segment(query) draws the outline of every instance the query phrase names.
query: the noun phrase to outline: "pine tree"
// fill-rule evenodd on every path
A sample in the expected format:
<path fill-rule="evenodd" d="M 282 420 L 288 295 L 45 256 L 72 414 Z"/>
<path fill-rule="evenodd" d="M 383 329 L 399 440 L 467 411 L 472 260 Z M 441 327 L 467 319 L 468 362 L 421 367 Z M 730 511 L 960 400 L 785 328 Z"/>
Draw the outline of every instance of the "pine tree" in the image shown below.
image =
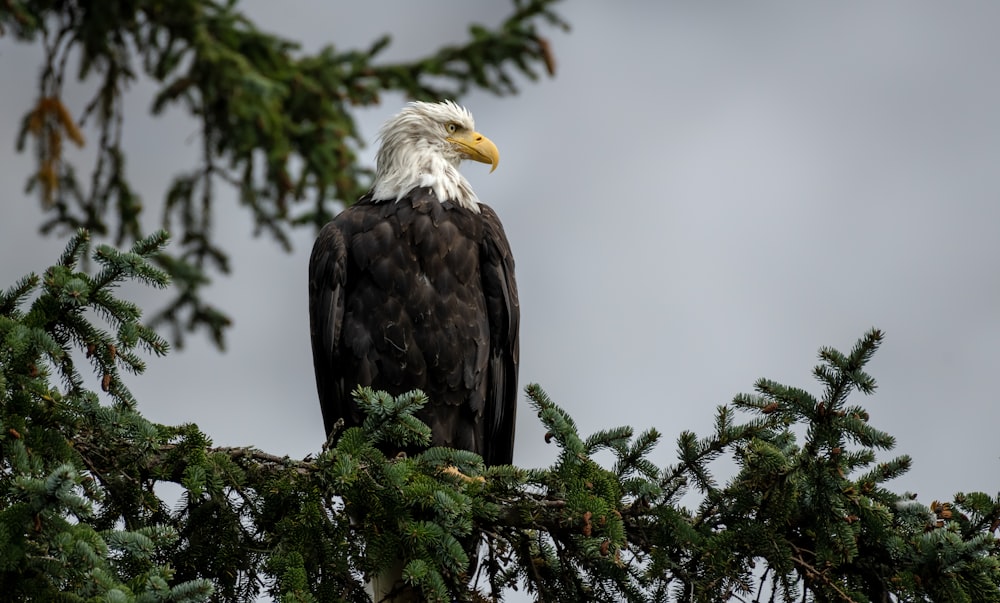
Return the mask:
<path fill-rule="evenodd" d="M 714 431 L 704 437 L 685 431 L 677 440 L 677 462 L 660 467 L 649 458 L 661 435 L 618 426 L 587 436 L 537 384 L 526 393 L 558 456 L 547 468 L 487 467 L 475 453 L 432 447 L 417 455 L 386 459 L 376 443 L 426 446 L 430 431 L 413 416 L 427 399 L 420 391 L 396 397 L 362 388 L 354 393 L 369 418 L 303 460 L 280 457 L 255 448 L 218 446 L 195 426 L 152 424 L 139 413 L 127 383 L 170 347 L 118 288 L 127 281 L 174 288 L 177 298 L 154 319 L 178 336 L 186 323 L 206 330 L 221 343 L 226 316 L 202 300 L 199 287 L 211 267 L 226 270 L 226 254 L 210 240 L 213 191 L 219 183 L 236 186 L 261 227 L 283 241 L 290 227 L 323 223 L 332 199 L 355 199 L 368 175 L 358 164 L 350 105 L 372 103 L 382 90 L 400 90 L 419 98 L 457 95 L 473 85 L 504 93 L 514 87 L 514 71 L 530 75 L 553 64 L 548 45 L 534 30 L 539 19 L 562 25 L 548 2 L 517 2 L 509 20 L 496 30 L 473 26 L 469 43 L 408 64 L 382 65 L 375 60 L 387 38 L 363 52 L 322 51 L 315 56 L 300 55 L 292 43 L 260 31 L 232 5 L 190 0 L 172 2 L 54 3 L 13 0 L 0 9 L 0 26 L 27 42 L 41 38 L 48 52 L 38 102 L 24 118 L 21 144 L 33 146 L 39 161 L 30 183 L 52 214 L 44 228 L 77 228 L 53 266 L 17 281 L 0 295 L 0 594 L 11 601 L 249 601 L 263 594 L 282 601 L 366 601 L 364 579 L 397 562 L 408 582 L 428 601 L 491 600 L 516 587 L 543 601 L 1000 601 L 1000 565 L 995 532 L 1000 523 L 1000 497 L 960 492 L 951 501 L 926 504 L 886 486 L 912 464 L 905 454 L 881 460 L 896 444 L 891 435 L 875 427 L 857 397 L 875 393 L 875 380 L 864 371 L 884 336 L 873 328 L 847 353 L 824 347 L 814 372 L 819 393 L 766 380 L 717 409 Z M 156 108 L 185 103 L 203 123 L 204 166 L 177 178 L 165 201 L 180 241 L 172 248 L 165 231 L 142 233 L 139 201 L 128 182 L 121 139 L 121 88 L 139 69 L 163 84 Z M 59 100 L 70 47 L 81 56 L 81 76 L 100 80 L 99 92 L 78 119 Z M 90 116 L 98 121 L 100 154 L 91 178 L 80 180 L 60 152 L 65 141 L 82 142 L 81 128 Z M 712 464 L 721 457 L 733 458 L 737 470 L 720 484 Z M 174 506 L 160 497 L 163 483 L 179 486 L 182 500 Z M 467 575 L 472 557 L 478 557 L 478 576 Z M 294 157 L 304 161 L 301 173 L 289 169 Z M 266 150 L 264 170 L 251 157 Z"/>
<path fill-rule="evenodd" d="M 537 80 L 542 72 L 554 73 L 554 61 L 548 41 L 537 32 L 539 24 L 568 28 L 552 8 L 553 0 L 517 0 L 509 17 L 495 28 L 472 24 L 466 44 L 445 47 L 410 62 L 386 63 L 379 59 L 392 40 L 386 35 L 362 50 L 342 50 L 330 45 L 313 55 L 302 53 L 295 42 L 262 31 L 242 13 L 236 1 L 192 0 L 129 0 L 118 2 L 49 2 L 41 0 L 10 0 L 0 7 L 0 32 L 27 43 L 41 43 L 45 50 L 37 103 L 24 114 L 17 149 L 33 148 L 38 167 L 27 183 L 51 216 L 41 230 L 86 228 L 93 236 L 108 237 L 118 246 L 143 238 L 143 202 L 130 182 L 122 139 L 125 90 L 141 76 L 159 85 L 151 110 L 156 116 L 169 109 L 183 109 L 200 125 L 200 159 L 194 168 L 175 177 L 164 198 L 164 228 L 174 234 L 176 249 L 159 251 L 154 261 L 170 275 L 176 295 L 150 322 L 170 327 L 173 341 L 181 344 L 185 331 L 204 330 L 221 346 L 230 318 L 203 298 L 202 289 L 213 272 L 229 273 L 229 255 L 212 240 L 217 188 L 232 187 L 253 216 L 258 232 L 267 232 L 284 248 L 290 247 L 289 231 L 296 227 L 320 227 L 330 219 L 336 201 L 349 206 L 368 189 L 372 173 L 358 163 L 359 138 L 353 114 L 355 108 L 377 104 L 384 92 L 401 92 L 417 100 L 458 99 L 472 87 L 503 95 L 517 91 L 519 78 Z M 84 131 L 92 121 L 97 134 L 97 159 L 88 177 L 80 178 L 63 153 L 66 144 L 84 145 Z M 74 76 L 97 85 L 97 90 L 82 110 L 63 104 L 64 85 Z"/>

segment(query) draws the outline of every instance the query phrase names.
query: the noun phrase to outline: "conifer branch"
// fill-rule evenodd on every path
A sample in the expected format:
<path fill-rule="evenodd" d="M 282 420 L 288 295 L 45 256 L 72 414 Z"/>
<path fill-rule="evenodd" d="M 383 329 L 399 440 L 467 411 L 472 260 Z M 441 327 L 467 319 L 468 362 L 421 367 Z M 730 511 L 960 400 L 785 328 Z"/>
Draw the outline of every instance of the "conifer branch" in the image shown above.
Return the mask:
<path fill-rule="evenodd" d="M 1000 503 L 982 494 L 956 495 L 955 505 L 974 514 L 966 519 L 944 504 L 898 506 L 899 498 L 870 484 L 906 468 L 886 462 L 852 478 L 875 461 L 869 442 L 856 452 L 843 450 L 809 461 L 767 403 L 738 405 L 765 417 L 740 423 L 732 410 L 721 409 L 711 438 L 689 438 L 673 475 L 644 466 L 656 433 L 633 435 L 625 428 L 607 429 L 582 439 L 573 421 L 538 386 L 528 386 L 529 395 L 555 442 L 565 448 L 552 467 L 528 471 L 497 466 L 483 473 L 481 460 L 468 453 L 435 447 L 413 455 L 385 458 L 373 442 L 412 443 L 422 432 L 412 430 L 412 414 L 426 400 L 419 392 L 396 397 L 364 389 L 355 393 L 372 420 L 346 431 L 317 456 L 298 460 L 273 455 L 253 447 L 213 446 L 193 425 L 174 428 L 150 425 L 129 407 L 101 407 L 93 397 L 52 399 L 57 405 L 74 404 L 84 421 L 60 427 L 74 443 L 44 489 L 68 512 L 85 517 L 92 500 L 103 522 L 123 520 L 133 532 L 155 519 L 175 528 L 182 544 L 177 563 L 185 580 L 210 580 L 217 590 L 237 598 L 257 592 L 267 571 L 262 560 L 272 555 L 273 567 L 315 572 L 332 562 L 338 568 L 325 583 L 337 593 L 360 593 L 359 572 L 374 572 L 402 553 L 411 581 L 436 597 L 468 592 L 465 573 L 471 534 L 488 534 L 489 585 L 496 590 L 520 584 L 541 597 L 556 600 L 662 600 L 671 588 L 699 600 L 724 591 L 734 596 L 752 590 L 754 563 L 763 559 L 773 587 L 847 601 L 860 600 L 863 593 L 920 593 L 955 587 L 954 577 L 928 578 L 935 560 L 927 551 L 949 550 L 955 569 L 977 593 L 996 592 L 998 566 L 992 533 Z M 727 483 L 714 486 L 694 514 L 672 506 L 677 492 L 658 489 L 663 474 L 680 483 L 694 474 L 708 476 L 714 453 L 732 450 L 742 470 Z M 162 480 L 181 484 L 187 491 L 179 510 L 171 513 L 149 493 Z M 228 576 L 206 568 L 206 555 L 240 558 L 241 572 Z M 611 470 L 596 464 L 588 454 L 609 447 L 617 458 Z M 194 536 L 204 520 L 223 527 L 212 543 Z M 486 479 L 455 479 L 440 468 L 449 464 Z M 895 582 L 878 579 L 883 563 L 894 563 Z M 807 423 L 814 416 L 809 406 L 787 398 Z M 287 576 L 277 581 L 278 589 L 307 584 Z M 305 533 L 285 523 L 285 516 L 312 526 Z M 828 500 L 818 510 L 800 506 L 803 500 Z M 18 438 L 9 458 L 27 458 Z M 945 540 L 953 525 L 961 527 L 961 539 Z M 322 556 L 306 555 L 308 546 L 326 551 Z M 836 471 L 814 475 L 815 467 L 834 467 Z M 767 387 L 787 397 L 790 388 Z M 83 472 L 72 469 L 72 459 L 79 459 Z M 71 490 L 78 484 L 86 495 L 83 499 Z M 759 596 L 765 581 L 756 581 Z"/>
<path fill-rule="evenodd" d="M 162 252 L 158 262 L 173 280 L 175 297 L 153 316 L 153 325 L 168 324 L 178 346 L 188 331 L 205 331 L 221 349 L 230 318 L 203 298 L 203 288 L 213 274 L 229 273 L 229 256 L 213 240 L 219 183 L 233 188 L 254 218 L 256 234 L 267 231 L 282 248 L 289 249 L 293 227 L 321 227 L 340 206 L 351 204 L 369 188 L 372 171 L 358 163 L 361 141 L 353 113 L 356 107 L 377 105 L 384 91 L 398 91 L 414 99 L 456 99 L 475 87 L 497 94 L 516 93 L 523 79 L 535 81 L 540 72 L 555 73 L 551 45 L 539 34 L 539 27 L 569 29 L 552 8 L 556 0 L 517 0 L 508 18 L 495 28 L 472 24 L 466 41 L 405 62 L 383 63 L 379 59 L 392 40 L 386 35 L 366 49 L 341 51 L 330 45 L 314 54 L 303 53 L 296 43 L 262 30 L 243 14 L 237 2 L 134 0 L 107 9 L 85 3 L 55 4 L 38 0 L 10 0 L 0 15 L 0 27 L 26 43 L 41 37 L 46 58 L 39 80 L 39 101 L 24 117 L 16 148 L 34 147 L 39 167 L 28 181 L 51 216 L 42 231 L 86 229 L 96 237 L 110 237 L 117 247 L 144 237 L 144 203 L 130 181 L 125 159 L 123 90 L 142 76 L 161 85 L 151 108 L 155 116 L 175 106 L 199 121 L 200 158 L 176 177 L 164 198 L 162 225 L 177 234 L 179 251 Z M 69 55 L 81 55 L 80 80 L 97 79 L 97 89 L 74 120 L 75 108 L 62 104 Z M 85 128 L 96 129 L 96 154 L 88 182 L 83 182 L 62 150 L 66 139 L 83 146 Z"/>
<path fill-rule="evenodd" d="M 818 569 L 806 561 L 805 562 L 804 553 L 808 552 L 793 545 L 790 546 L 795 550 L 795 554 L 791 556 L 792 561 L 804 569 L 804 578 L 807 583 L 818 580 L 837 594 L 841 601 L 848 603 L 856 603 L 854 599 L 846 594 L 826 573 Z"/>

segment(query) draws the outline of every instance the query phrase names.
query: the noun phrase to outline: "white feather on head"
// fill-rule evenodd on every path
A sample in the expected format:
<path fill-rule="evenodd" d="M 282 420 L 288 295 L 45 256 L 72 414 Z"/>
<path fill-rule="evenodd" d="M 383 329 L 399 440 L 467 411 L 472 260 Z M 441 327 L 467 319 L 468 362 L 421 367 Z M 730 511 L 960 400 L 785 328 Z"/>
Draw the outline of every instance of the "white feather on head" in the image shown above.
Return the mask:
<path fill-rule="evenodd" d="M 376 174 L 372 192 L 374 201 L 396 201 L 416 187 L 430 187 L 440 201 L 450 200 L 467 209 L 479 213 L 479 201 L 470 184 L 459 171 L 459 164 L 466 157 L 447 140 L 450 134 L 449 125 L 453 125 L 471 132 L 475 131 L 474 118 L 468 110 L 449 100 L 438 103 L 413 101 L 383 125 L 378 136 L 380 146 L 376 156 Z"/>

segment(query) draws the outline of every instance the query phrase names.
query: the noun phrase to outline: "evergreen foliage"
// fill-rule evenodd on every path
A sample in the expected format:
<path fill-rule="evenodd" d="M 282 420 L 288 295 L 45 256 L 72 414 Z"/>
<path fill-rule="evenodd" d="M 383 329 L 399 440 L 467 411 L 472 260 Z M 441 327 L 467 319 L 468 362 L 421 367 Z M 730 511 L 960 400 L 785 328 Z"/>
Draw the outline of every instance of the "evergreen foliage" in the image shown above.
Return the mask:
<path fill-rule="evenodd" d="M 362 145 L 352 112 L 356 107 L 379 104 L 380 94 L 396 91 L 418 100 L 455 99 L 474 87 L 502 95 L 518 91 L 518 78 L 537 79 L 542 72 L 554 73 L 554 61 L 547 40 L 537 33 L 539 23 L 568 28 L 551 7 L 555 0 L 515 0 L 511 15 L 496 27 L 470 25 L 467 43 L 443 48 L 409 62 L 390 63 L 379 60 L 392 39 L 384 35 L 365 49 L 339 49 L 330 44 L 315 54 L 302 53 L 295 42 L 263 31 L 243 15 L 236 0 L 131 0 L 108 2 L 9 0 L 0 7 L 0 31 L 27 42 L 41 41 L 46 52 L 37 102 L 23 118 L 18 150 L 32 144 L 39 165 L 27 183 L 52 215 L 41 230 L 86 228 L 96 236 L 108 236 L 119 246 L 143 238 L 144 203 L 129 178 L 122 139 L 124 90 L 140 77 L 150 78 L 160 86 L 151 111 L 183 110 L 200 124 L 200 155 L 188 171 L 177 175 L 164 198 L 163 227 L 178 235 L 178 250 L 158 253 L 156 263 L 172 277 L 176 297 L 152 319 L 153 324 L 169 324 L 175 342 L 181 344 L 185 330 L 204 330 L 221 348 L 229 317 L 202 298 L 213 272 L 230 272 L 228 252 L 212 241 L 216 194 L 220 185 L 237 191 L 240 203 L 252 213 L 258 233 L 265 232 L 289 249 L 291 227 L 320 227 L 331 218 L 337 206 L 350 205 L 369 188 L 372 173 L 358 164 L 358 150 Z M 92 120 L 97 133 L 97 158 L 89 178 L 80 178 L 63 151 L 66 144 L 85 145 L 85 131 Z M 85 107 L 67 107 L 63 100 L 67 79 L 95 82 L 97 90 Z"/>
<path fill-rule="evenodd" d="M 551 467 L 489 467 L 475 454 L 427 445 L 429 430 L 413 415 L 427 400 L 420 391 L 395 397 L 363 388 L 354 393 L 369 419 L 343 431 L 305 460 L 278 457 L 257 449 L 217 446 L 193 424 L 166 427 L 142 418 L 126 381 L 144 370 L 145 357 L 166 354 L 169 345 L 117 291 L 125 281 L 175 289 L 177 297 L 158 317 L 176 330 L 206 328 L 220 343 L 227 317 L 200 297 L 210 270 L 228 271 L 227 255 L 211 241 L 215 184 L 234 185 L 261 228 L 285 242 L 290 226 L 323 223 L 336 203 L 356 199 L 370 175 L 356 164 L 357 139 L 349 106 L 375 103 L 381 90 L 397 90 L 418 98 L 456 96 L 474 85 L 499 93 L 513 90 L 516 75 L 553 67 L 547 44 L 535 31 L 539 19 L 562 25 L 546 0 L 516 1 L 512 15 L 499 28 L 470 27 L 470 42 L 403 65 L 377 63 L 388 37 L 361 51 L 323 50 L 315 56 L 300 54 L 293 43 L 260 31 L 230 3 L 190 0 L 87 3 L 10 0 L 0 9 L 0 28 L 27 41 L 41 38 L 46 50 L 38 103 L 25 116 L 20 145 L 32 144 L 39 162 L 30 184 L 53 213 L 44 230 L 69 226 L 75 233 L 53 266 L 0 292 L 0 597 L 12 601 L 250 601 L 262 595 L 288 602 L 365 601 L 364 578 L 401 563 L 404 579 L 428 601 L 491 600 L 517 588 L 542 601 L 1000 601 L 1000 564 L 995 533 L 1000 524 L 1000 497 L 974 492 L 927 504 L 889 487 L 912 463 L 907 455 L 889 456 L 895 439 L 875 426 L 856 397 L 875 393 L 875 381 L 864 370 L 883 338 L 872 329 L 847 354 L 824 347 L 814 374 L 820 393 L 760 379 L 754 391 L 718 408 L 712 434 L 680 433 L 673 464 L 657 464 L 659 432 L 619 427 L 581 436 L 571 417 L 534 384 L 525 391 L 557 454 Z M 201 121 L 203 154 L 193 171 L 178 176 L 166 197 L 165 220 L 180 233 L 177 251 L 166 250 L 167 233 L 141 231 L 141 202 L 127 179 L 121 136 L 122 89 L 141 72 L 162 85 L 154 110 L 183 106 Z M 61 154 L 65 140 L 82 145 L 86 120 L 97 120 L 99 156 L 86 186 Z M 77 119 L 61 101 L 70 56 L 77 58 L 79 78 L 97 78 L 99 91 Z M 720 480 L 715 462 L 723 457 L 736 463 L 731 476 Z M 386 458 L 383 443 L 421 452 Z M 91 235 L 112 237 L 115 246 L 95 244 Z"/>
<path fill-rule="evenodd" d="M 168 277 L 146 261 L 167 242 L 163 231 L 136 242 L 127 254 L 102 245 L 91 256 L 101 269 L 93 276 L 77 269 L 90 237 L 82 230 L 73 237 L 61 258 L 40 277 L 30 274 L 0 296 L 0 415 L 3 432 L 0 441 L 0 590 L 7 600 L 54 601 L 204 601 L 213 589 L 208 579 L 177 580 L 165 553 L 179 540 L 179 532 L 165 517 L 147 511 L 162 504 L 151 492 L 144 492 L 108 462 L 116 457 L 125 465 L 147 455 L 161 438 L 157 429 L 135 412 L 134 400 L 119 371 L 141 372 L 145 366 L 134 351 L 138 346 L 157 355 L 167 352 L 165 341 L 140 323 L 138 307 L 113 296 L 114 287 L 128 278 L 163 287 Z M 89 360 L 98 383 L 112 403 L 103 406 L 72 359 L 75 351 Z M 52 382 L 57 376 L 64 387 Z"/>
<path fill-rule="evenodd" d="M 704 438 L 686 431 L 677 438 L 677 462 L 662 468 L 651 459 L 660 434 L 620 427 L 581 437 L 571 417 L 534 384 L 526 392 L 559 454 L 548 468 L 490 467 L 475 454 L 438 447 L 386 459 L 383 443 L 406 450 L 428 446 L 430 430 L 412 414 L 427 402 L 420 391 L 396 397 L 360 387 L 354 395 L 369 417 L 362 425 L 339 432 L 314 458 L 293 461 L 250 448 L 216 447 L 194 424 L 171 427 L 149 423 L 137 411 L 122 374 L 144 370 L 137 351 L 161 355 L 168 349 L 163 339 L 141 324 L 139 308 L 115 296 L 116 287 L 129 279 L 164 287 L 167 276 L 151 263 L 167 241 L 162 231 L 136 242 L 127 253 L 99 245 L 90 255 L 98 267 L 93 275 L 78 270 L 89 240 L 81 230 L 43 276 L 29 275 L 0 295 L 0 454 L 0 588 L 9 600 L 248 601 L 264 593 L 282 601 L 365 601 L 364 578 L 400 562 L 405 580 L 429 601 L 492 600 L 518 588 L 543 601 L 779 600 L 852 601 L 1000 601 L 1000 565 L 994 532 L 1000 523 L 1000 499 L 983 493 L 959 493 L 949 502 L 921 503 L 886 486 L 911 465 L 906 455 L 879 459 L 895 445 L 892 436 L 874 427 L 852 393 L 873 394 L 876 384 L 864 369 L 883 337 L 873 329 L 847 354 L 823 348 L 814 375 L 823 388 L 820 395 L 767 380 L 758 381 L 755 392 L 718 408 L 714 433 Z M 716 479 L 711 463 L 726 454 L 738 468 L 724 484 Z M 164 482 L 178 485 L 184 494 L 172 509 L 160 495 Z M 701 499 L 693 510 L 679 504 L 687 496 Z"/>

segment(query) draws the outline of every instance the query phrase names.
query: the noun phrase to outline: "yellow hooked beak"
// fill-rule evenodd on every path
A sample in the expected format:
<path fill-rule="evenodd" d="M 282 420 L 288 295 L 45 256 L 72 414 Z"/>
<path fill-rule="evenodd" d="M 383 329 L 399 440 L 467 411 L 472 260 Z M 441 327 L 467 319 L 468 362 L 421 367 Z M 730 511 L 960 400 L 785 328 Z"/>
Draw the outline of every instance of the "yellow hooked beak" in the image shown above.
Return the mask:
<path fill-rule="evenodd" d="M 499 161 L 499 153 L 497 147 L 490 139 L 479 133 L 474 131 L 466 131 L 462 132 L 458 132 L 446 139 L 449 142 L 457 146 L 464 157 L 479 162 L 491 164 L 491 174 L 496 168 Z"/>

